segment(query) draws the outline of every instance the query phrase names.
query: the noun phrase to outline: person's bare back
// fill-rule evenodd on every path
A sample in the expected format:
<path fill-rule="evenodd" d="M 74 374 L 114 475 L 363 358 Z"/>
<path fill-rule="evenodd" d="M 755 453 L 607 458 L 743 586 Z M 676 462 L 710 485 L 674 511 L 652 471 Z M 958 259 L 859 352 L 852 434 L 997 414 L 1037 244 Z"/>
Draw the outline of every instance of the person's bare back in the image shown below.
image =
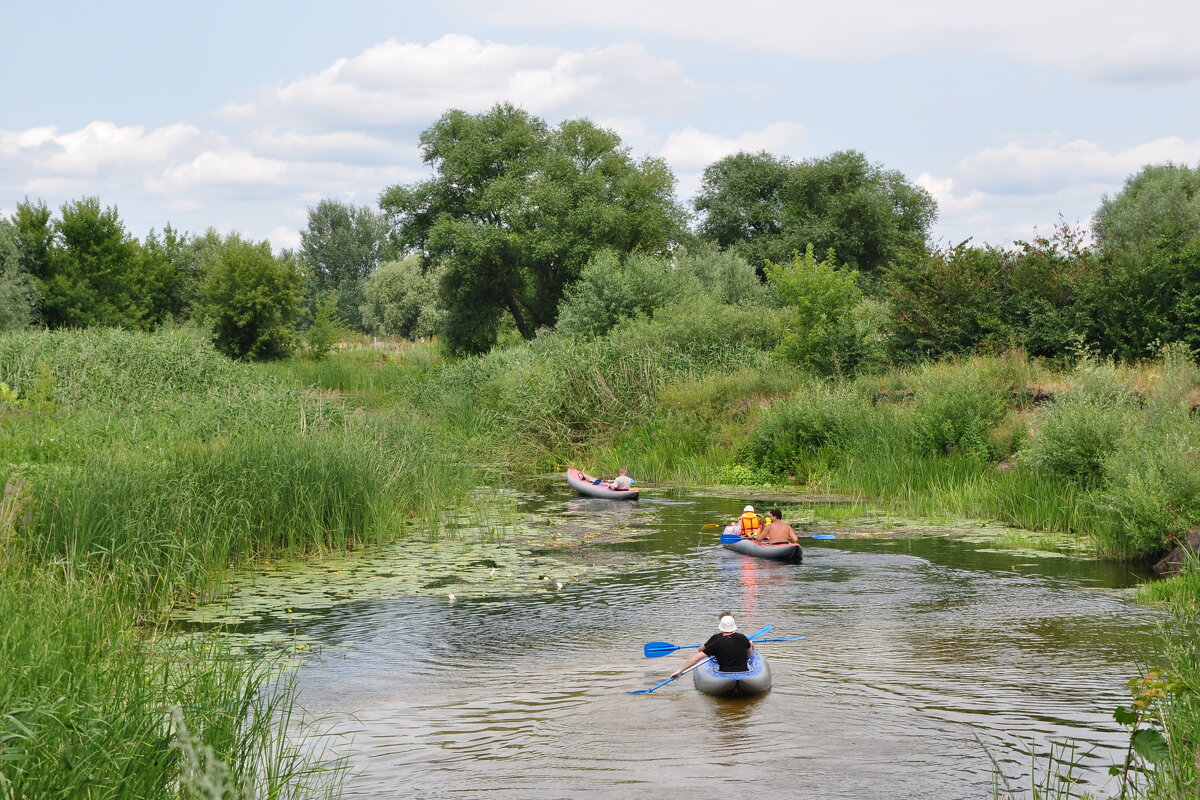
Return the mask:
<path fill-rule="evenodd" d="M 771 520 L 764 528 L 762 532 L 762 541 L 771 544 L 798 543 L 798 539 L 792 527 L 782 521 L 780 509 L 772 509 L 769 513 Z"/>

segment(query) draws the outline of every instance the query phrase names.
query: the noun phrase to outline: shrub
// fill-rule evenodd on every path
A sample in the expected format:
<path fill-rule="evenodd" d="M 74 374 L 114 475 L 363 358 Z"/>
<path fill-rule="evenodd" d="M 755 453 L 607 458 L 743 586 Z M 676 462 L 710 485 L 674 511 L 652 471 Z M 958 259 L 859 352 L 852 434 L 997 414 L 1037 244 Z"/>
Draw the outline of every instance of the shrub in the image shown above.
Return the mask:
<path fill-rule="evenodd" d="M 1117 378 L 1112 367 L 1096 367 L 1085 365 L 1077 375 L 1078 385 L 1044 411 L 1044 418 L 1021 453 L 1022 458 L 1035 468 L 1087 484 L 1096 484 L 1102 478 L 1108 458 L 1115 452 L 1130 426 L 1133 402 L 1127 388 Z"/>
<path fill-rule="evenodd" d="M 917 453 L 929 455 L 963 455 L 986 460 L 994 455 L 991 436 L 993 430 L 1007 412 L 1011 391 L 993 385 L 978 364 L 965 364 L 945 374 L 942 370 L 930 371 L 917 384 L 915 401 L 910 418 L 913 445 Z"/>
<path fill-rule="evenodd" d="M 868 418 L 874 413 L 869 403 L 858 395 L 844 391 L 832 393 L 817 393 L 772 407 L 754 430 L 749 433 L 739 453 L 740 461 L 778 476 L 790 474 L 819 450 L 844 454 L 868 427 Z"/>
<path fill-rule="evenodd" d="M 202 314 L 212 327 L 214 345 L 223 353 L 233 358 L 268 359 L 287 356 L 293 348 L 293 325 L 298 315 L 301 285 L 300 276 L 293 261 L 273 256 L 268 242 L 254 244 L 232 234 L 214 251 L 202 290 Z"/>
<path fill-rule="evenodd" d="M 1095 501 L 1113 516 L 1101 540 L 1101 549 L 1112 555 L 1143 557 L 1158 555 L 1184 536 L 1188 530 L 1200 517 L 1200 460 L 1188 437 L 1176 435 L 1166 439 L 1143 433 L 1127 436 L 1106 461 L 1103 487 Z"/>

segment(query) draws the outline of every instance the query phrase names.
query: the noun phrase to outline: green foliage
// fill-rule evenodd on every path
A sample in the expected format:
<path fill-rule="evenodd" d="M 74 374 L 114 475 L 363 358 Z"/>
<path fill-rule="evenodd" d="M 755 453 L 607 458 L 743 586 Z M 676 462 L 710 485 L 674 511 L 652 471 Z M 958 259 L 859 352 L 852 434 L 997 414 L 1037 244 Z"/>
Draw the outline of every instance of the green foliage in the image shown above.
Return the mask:
<path fill-rule="evenodd" d="M 437 170 L 436 178 L 406 186 L 393 186 L 384 192 L 380 204 L 394 219 L 399 245 L 445 267 L 440 298 L 448 313 L 445 342 L 453 353 L 483 352 L 496 342 L 501 314 L 509 314 L 523 338 L 531 339 L 539 328 L 553 325 L 565 288 L 576 279 L 596 250 L 661 252 L 680 234 L 682 216 L 672 197 L 674 178 L 664 162 L 656 159 L 633 160 L 616 135 L 585 120 L 568 120 L 555 128 L 512 105 L 499 105 L 477 116 L 456 110 L 448 112 L 421 135 L 423 159 Z"/>
<path fill-rule="evenodd" d="M 419 258 L 411 256 L 405 259 L 385 262 L 366 281 L 363 290 L 363 304 L 360 309 L 364 326 L 368 332 L 383 335 L 397 336 L 413 340 L 433 336 L 443 324 L 445 313 L 439 304 L 438 287 L 442 273 L 436 268 L 424 269 Z"/>
<path fill-rule="evenodd" d="M 1105 196 L 1094 217 L 1094 229 L 1105 251 L 1126 250 L 1138 252 L 1165 246 L 1170 250 L 1178 249 L 1200 238 L 1200 169 L 1171 163 L 1162 165 L 1148 165 L 1126 180 L 1125 187 L 1114 197 Z"/>
<path fill-rule="evenodd" d="M 868 418 L 873 414 L 870 405 L 860 394 L 847 391 L 817 391 L 797 400 L 772 406 L 755 429 L 748 434 L 738 453 L 738 461 L 780 477 L 809 470 L 808 463 L 822 451 L 827 455 L 845 453 L 855 441 L 869 430 Z"/>
<path fill-rule="evenodd" d="M 344 323 L 338 316 L 338 301 L 336 295 L 330 295 L 322 299 L 318 299 L 312 320 L 304 336 L 307 354 L 318 361 L 327 357 L 344 329 Z"/>
<path fill-rule="evenodd" d="M 750 264 L 760 269 L 768 261 L 782 262 L 788 258 L 792 251 L 808 243 L 789 244 L 783 233 L 786 212 L 785 195 L 790 175 L 795 166 L 789 159 L 774 156 L 764 151 L 757 153 L 740 152 L 726 157 L 708 166 L 703 173 L 701 188 L 694 201 L 694 206 L 700 217 L 698 232 L 702 238 L 741 256 Z"/>
<path fill-rule="evenodd" d="M 386 216 L 366 206 L 356 206 L 332 199 L 324 199 L 308 211 L 307 227 L 301 231 L 301 257 L 308 272 L 310 296 L 316 301 L 332 293 L 336 293 L 338 314 L 353 330 L 365 330 L 361 307 L 365 301 L 363 284 L 376 270 L 386 255 L 389 228 Z"/>
<path fill-rule="evenodd" d="M 298 554 L 332 548 L 344 549 L 373 536 L 386 491 L 388 471 L 378 447 L 355 436 L 246 433 L 235 440 L 180 447 L 163 457 L 123 451 L 100 452 L 80 465 L 42 473 L 35 478 L 34 493 L 38 498 L 30 545 L 41 560 L 64 556 L 97 572 L 110 571 L 123 576 L 131 598 L 152 606 L 179 597 L 195 587 L 206 588 L 216 565 L 242 562 L 262 554 Z"/>
<path fill-rule="evenodd" d="M 857 281 L 857 271 L 836 265 L 832 249 L 823 261 L 817 262 L 810 244 L 802 257 L 798 252 L 789 263 L 779 264 L 767 261 L 765 269 L 768 280 L 786 304 L 774 314 L 781 340 L 776 354 L 782 359 L 824 375 L 852 374 L 861 368 L 878 363 L 883 348 L 879 325 L 886 318 L 876 303 L 858 310 L 863 300 Z"/>
<path fill-rule="evenodd" d="M 890 340 L 894 359 L 904 362 L 974 351 L 998 351 L 1015 345 L 1037 356 L 1060 356 L 1066 351 L 1067 344 L 1088 329 L 1086 305 L 1080 298 L 1099 271 L 1094 254 L 1083 246 L 1082 233 L 1062 224 L 1048 237 L 1036 237 L 1032 243 L 1019 242 L 1016 250 L 988 246 L 973 247 L 964 242 L 949 250 L 912 249 L 885 271 L 884 281 L 894 317 Z"/>
<path fill-rule="evenodd" d="M 707 167 L 694 205 L 701 216 L 700 235 L 741 254 L 757 266 L 767 259 L 778 263 L 811 244 L 818 251 L 834 250 L 835 260 L 870 275 L 882 269 L 908 248 L 922 244 L 935 217 L 936 203 L 925 190 L 907 182 L 902 174 L 868 162 L 863 154 L 853 151 L 838 151 L 826 157 L 796 163 L 764 153 L 731 155 Z"/>
<path fill-rule="evenodd" d="M 718 303 L 745 306 L 745 314 L 762 313 L 752 306 L 762 306 L 769 295 L 752 268 L 738 256 L 718 251 L 701 243 L 668 257 L 656 257 L 634 252 L 623 257 L 612 251 L 603 252 L 588 263 L 577 282 L 568 288 L 561 305 L 556 331 L 573 337 L 594 338 L 605 335 L 624 320 L 651 316 L 658 310 L 672 304 L 681 305 L 705 299 Z"/>
<path fill-rule="evenodd" d="M 995 455 L 990 434 L 1004 416 L 1011 398 L 1010 391 L 995 388 L 985 370 L 965 367 L 946 374 L 945 370 L 929 370 L 917 384 L 911 419 L 913 447 L 917 453 L 925 455 L 958 455 L 986 461 Z"/>
<path fill-rule="evenodd" d="M 1107 461 L 1117 450 L 1129 429 L 1132 400 L 1125 386 L 1117 380 L 1111 368 L 1085 364 L 1078 373 L 1079 383 L 1069 392 L 1054 402 L 1045 412 L 1037 435 L 1031 438 L 1021 454 L 1022 459 L 1035 468 L 1088 485 L 1097 485 L 1103 476 Z"/>
<path fill-rule="evenodd" d="M 59 219 L 52 224 L 57 244 L 51 253 L 49 271 L 41 286 L 43 318 L 50 327 L 85 327 L 91 325 L 107 325 L 135 328 L 148 326 L 149 299 L 142 297 L 143 276 L 138 261 L 138 245 L 126 232 L 115 207 L 102 209 L 97 198 L 92 197 L 62 205 Z"/>
<path fill-rule="evenodd" d="M 7 220 L 0 218 L 0 331 L 20 329 L 26 327 L 32 322 L 38 301 L 37 287 L 31 275 L 22 268 L 21 253 L 16 241 L 15 226 Z"/>
<path fill-rule="evenodd" d="M 254 244 L 232 234 L 213 252 L 211 261 L 206 267 L 206 276 L 202 291 L 203 316 L 212 326 L 214 343 L 221 352 L 233 358 L 268 359 L 286 356 L 293 348 L 293 325 L 298 314 L 301 278 L 294 265 L 273 255 L 268 242 Z"/>

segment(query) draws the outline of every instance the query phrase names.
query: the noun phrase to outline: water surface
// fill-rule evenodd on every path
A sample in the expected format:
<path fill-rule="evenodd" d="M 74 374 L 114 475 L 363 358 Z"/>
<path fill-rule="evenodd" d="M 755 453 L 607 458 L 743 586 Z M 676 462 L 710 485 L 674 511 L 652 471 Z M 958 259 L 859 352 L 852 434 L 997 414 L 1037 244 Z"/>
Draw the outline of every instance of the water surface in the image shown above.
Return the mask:
<path fill-rule="evenodd" d="M 990 798 L 994 759 L 1014 778 L 1030 771 L 1019 740 L 1044 753 L 1052 741 L 1076 740 L 1088 751 L 1080 767 L 1091 784 L 1101 784 L 1123 741 L 1111 711 L 1128 698 L 1125 685 L 1152 644 L 1158 616 L 1129 602 L 1126 589 L 1137 581 L 1125 566 L 983 551 L 987 546 L 944 537 L 807 541 L 802 566 L 751 559 L 716 547 L 717 530 L 700 531 L 705 523 L 733 519 L 753 496 L 714 499 L 660 491 L 637 503 L 580 499 L 554 483 L 522 510 L 551 520 L 582 517 L 631 532 L 627 540 L 556 552 L 557 557 L 606 566 L 605 572 L 533 594 L 460 598 L 414 597 L 339 604 L 301 622 L 305 635 L 330 647 L 300 670 L 301 701 L 307 711 L 330 718 L 332 730 L 353 734 L 347 796 L 379 798 L 650 798 L 670 792 L 729 792 L 752 788 L 762 797 L 851 798 Z M 803 641 L 763 645 L 776 679 L 770 694 L 749 700 L 722 700 L 699 694 L 687 676 L 649 695 L 626 694 L 664 679 L 691 651 L 656 659 L 642 658 L 644 642 L 703 643 L 724 609 L 733 612 L 746 633 L 773 624 L 772 636 L 804 635 Z"/>

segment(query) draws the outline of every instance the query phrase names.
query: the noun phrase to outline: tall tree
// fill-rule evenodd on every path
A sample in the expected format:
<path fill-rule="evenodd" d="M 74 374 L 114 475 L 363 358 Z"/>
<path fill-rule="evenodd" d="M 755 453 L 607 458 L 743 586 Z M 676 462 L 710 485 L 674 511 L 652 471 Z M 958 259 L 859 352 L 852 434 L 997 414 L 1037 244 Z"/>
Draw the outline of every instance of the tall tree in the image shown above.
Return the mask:
<path fill-rule="evenodd" d="M 357 206 L 325 198 L 314 208 L 309 209 L 307 228 L 301 232 L 301 256 L 307 268 L 311 285 L 310 290 L 313 298 L 336 293 L 338 316 L 355 330 L 364 330 L 360 310 L 363 300 L 363 282 L 376 270 L 384 256 L 390 227 L 385 216 L 367 206 Z"/>
<path fill-rule="evenodd" d="M 16 241 L 15 226 L 6 219 L 0 218 L 0 330 L 8 330 L 24 328 L 33 321 L 38 295 L 34 280 L 21 266 L 21 251 Z"/>
<path fill-rule="evenodd" d="M 553 325 L 564 289 L 577 278 L 593 252 L 605 247 L 620 253 L 636 251 L 663 252 L 682 230 L 683 214 L 673 200 L 674 176 L 661 159 L 634 160 L 617 135 L 586 120 L 569 120 L 556 127 L 506 103 L 476 116 L 456 109 L 448 112 L 420 136 L 424 160 L 437 171 L 431 180 L 388 188 L 381 197 L 382 208 L 392 215 L 397 243 L 444 267 L 440 296 L 446 312 L 445 343 L 454 352 L 482 352 L 494 344 L 502 314 L 510 314 L 519 332 L 528 340 L 540 327 Z"/>
<path fill-rule="evenodd" d="M 234 358 L 268 359 L 286 356 L 294 346 L 293 326 L 298 314 L 301 289 L 301 276 L 293 259 L 278 258 L 272 254 L 269 242 L 255 243 L 246 241 L 234 234 L 209 251 L 201 297 L 203 315 L 212 326 L 214 343 L 219 350 Z"/>
<path fill-rule="evenodd" d="M 777 157 L 765 152 L 755 153 L 736 153 L 709 165 L 704 172 L 701 188 L 693 203 L 700 216 L 698 231 L 700 237 L 737 254 L 761 271 L 766 261 L 785 262 L 797 247 L 789 245 L 783 235 L 785 187 L 795 164 L 785 157 Z"/>
<path fill-rule="evenodd" d="M 137 263 L 138 244 L 126 231 L 115 206 L 102 208 L 97 197 L 86 197 L 80 200 L 65 203 L 53 225 L 57 246 L 50 256 L 50 274 L 46 277 L 43 292 L 43 313 L 47 324 L 52 327 L 81 327 L 93 325 L 108 325 L 133 328 L 145 327 L 148 313 Z"/>
<path fill-rule="evenodd" d="M 1200 238 L 1200 168 L 1192 169 L 1182 164 L 1147 165 L 1127 179 L 1122 191 L 1111 197 L 1106 195 L 1094 216 L 1094 230 L 1104 250 L 1127 249 L 1138 251 L 1154 246 L 1164 246 L 1176 250 L 1181 249 L 1189 242 Z"/>
<path fill-rule="evenodd" d="M 817 252 L 834 251 L 836 261 L 869 276 L 883 269 L 905 249 L 923 244 L 936 214 L 936 203 L 926 190 L 907 182 L 901 173 L 869 162 L 862 153 L 844 150 L 823 158 L 794 162 L 765 153 L 731 155 L 705 169 L 702 187 L 693 204 L 701 215 L 700 235 L 739 253 L 760 268 L 766 259 L 780 264 L 812 244 Z"/>

